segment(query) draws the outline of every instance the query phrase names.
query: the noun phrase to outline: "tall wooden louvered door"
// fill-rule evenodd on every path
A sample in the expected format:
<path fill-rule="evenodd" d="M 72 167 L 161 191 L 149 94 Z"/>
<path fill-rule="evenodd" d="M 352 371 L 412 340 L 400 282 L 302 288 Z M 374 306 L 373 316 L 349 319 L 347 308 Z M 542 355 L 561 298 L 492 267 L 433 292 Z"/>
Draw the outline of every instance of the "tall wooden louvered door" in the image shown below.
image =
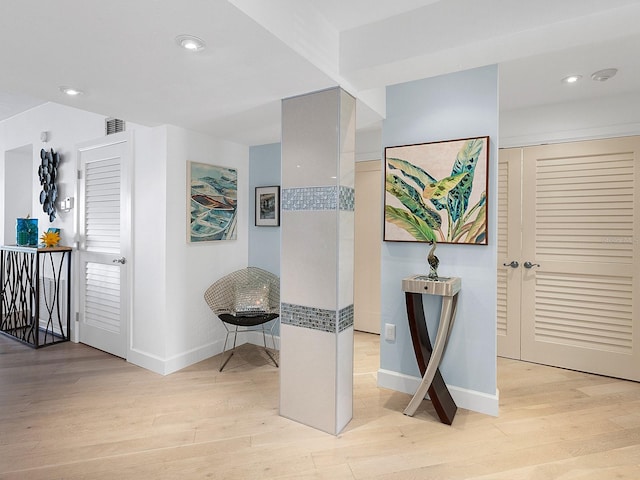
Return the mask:
<path fill-rule="evenodd" d="M 521 187 L 522 169 L 522 148 L 504 149 L 499 150 L 498 209 L 498 257 L 497 280 L 498 290 L 497 309 L 497 343 L 498 355 L 515 359 L 521 359 L 521 291 L 522 283 L 520 266 L 522 255 L 521 228 L 522 191 Z"/>
<path fill-rule="evenodd" d="M 103 141 L 79 147 L 79 229 L 80 233 L 79 254 L 80 300 L 80 341 L 94 347 L 126 359 L 129 317 L 128 310 L 128 259 L 131 246 L 131 199 L 130 151 L 126 133 L 107 136 Z"/>
<path fill-rule="evenodd" d="M 640 137 L 622 138 L 522 148 L 521 254 L 518 268 L 499 267 L 519 271 L 521 282 L 520 315 L 522 360 L 640 381 L 640 317 L 637 305 L 640 271 L 637 250 L 639 235 L 640 196 L 633 191 L 639 183 Z M 512 300 L 507 294 L 507 304 Z"/>

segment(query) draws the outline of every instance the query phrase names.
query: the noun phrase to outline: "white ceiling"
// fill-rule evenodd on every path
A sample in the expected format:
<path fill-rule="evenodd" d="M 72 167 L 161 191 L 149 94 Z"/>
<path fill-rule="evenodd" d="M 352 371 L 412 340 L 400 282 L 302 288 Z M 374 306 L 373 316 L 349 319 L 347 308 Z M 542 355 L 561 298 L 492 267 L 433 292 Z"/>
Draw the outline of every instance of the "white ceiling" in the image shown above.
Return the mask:
<path fill-rule="evenodd" d="M 111 0 L 107 2 L 80 0 L 1 0 L 0 15 L 0 120 L 47 100 L 147 125 L 173 124 L 250 145 L 279 141 L 280 99 L 341 84 L 359 99 L 359 128 L 374 124 L 384 113 L 384 86 L 496 63 L 500 65 L 500 106 L 501 110 L 630 93 L 640 89 L 640 0 L 339 0 Z M 209 47 L 195 55 L 178 48 L 173 38 L 186 33 L 202 37 Z M 592 82 L 588 76 L 597 69 L 617 67 L 620 74 L 604 83 Z M 57 88 L 67 84 L 86 91 L 81 97 L 67 98 Z M 584 80 L 570 88 L 559 81 L 570 73 L 583 74 Z"/>

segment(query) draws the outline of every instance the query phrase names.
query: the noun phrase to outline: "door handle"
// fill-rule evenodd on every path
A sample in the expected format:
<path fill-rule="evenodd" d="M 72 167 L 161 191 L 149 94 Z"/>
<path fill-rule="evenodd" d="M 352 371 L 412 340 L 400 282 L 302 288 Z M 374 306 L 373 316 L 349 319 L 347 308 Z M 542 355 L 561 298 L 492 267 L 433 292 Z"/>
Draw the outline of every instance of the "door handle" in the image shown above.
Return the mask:
<path fill-rule="evenodd" d="M 126 263 L 126 259 L 123 257 L 117 259 L 113 259 L 113 263 L 119 263 L 123 265 Z"/>
<path fill-rule="evenodd" d="M 503 265 L 509 267 L 514 268 L 514 269 L 519 267 L 519 263 L 516 261 L 514 260 L 509 263 L 503 263 Z"/>
<path fill-rule="evenodd" d="M 540 267 L 540 264 L 535 264 L 528 261 L 525 261 L 523 265 L 525 268 L 530 269 L 534 267 Z"/>

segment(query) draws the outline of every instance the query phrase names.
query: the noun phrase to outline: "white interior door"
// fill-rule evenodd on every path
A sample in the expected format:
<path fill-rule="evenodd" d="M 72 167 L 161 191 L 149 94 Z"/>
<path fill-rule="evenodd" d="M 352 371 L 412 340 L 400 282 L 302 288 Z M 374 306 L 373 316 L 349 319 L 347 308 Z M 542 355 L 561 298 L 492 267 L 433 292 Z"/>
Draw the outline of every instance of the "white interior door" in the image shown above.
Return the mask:
<path fill-rule="evenodd" d="M 79 247 L 80 291 L 80 341 L 94 347 L 123 358 L 127 357 L 129 316 L 128 301 L 128 262 L 131 240 L 131 211 L 130 207 L 131 189 L 129 170 L 129 146 L 125 133 L 106 137 L 103 141 L 79 148 L 80 191 L 79 196 L 79 224 L 80 238 Z"/>
<path fill-rule="evenodd" d="M 639 296 L 640 264 L 637 253 L 637 242 L 640 225 L 638 218 L 640 196 L 635 193 L 639 179 L 640 137 L 622 138 L 522 148 L 522 197 L 521 234 L 513 240 L 514 252 L 521 243 L 521 254 L 517 259 L 515 254 L 502 257 L 505 263 L 515 260 L 520 263 L 517 269 L 501 266 L 508 274 L 520 278 L 521 360 L 640 381 L 640 320 L 636 300 Z M 503 151 L 506 162 L 518 155 Z M 506 295 L 507 303 L 511 303 L 513 297 Z M 511 254 L 511 235 L 507 252 Z M 514 295 L 514 305 L 519 299 Z"/>
<path fill-rule="evenodd" d="M 355 187 L 355 233 L 354 240 L 355 244 L 354 261 L 354 328 L 359 331 L 380 334 L 380 317 L 381 259 L 382 221 L 380 214 L 382 203 L 382 176 L 380 159 L 371 161 L 356 162 Z"/>

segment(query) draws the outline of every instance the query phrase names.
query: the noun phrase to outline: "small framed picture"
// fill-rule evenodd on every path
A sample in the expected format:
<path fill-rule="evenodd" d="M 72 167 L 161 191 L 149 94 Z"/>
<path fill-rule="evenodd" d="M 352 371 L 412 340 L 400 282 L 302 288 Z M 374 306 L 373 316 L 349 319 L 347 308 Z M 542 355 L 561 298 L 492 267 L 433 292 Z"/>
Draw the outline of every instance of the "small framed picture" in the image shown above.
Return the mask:
<path fill-rule="evenodd" d="M 266 186 L 264 187 L 255 187 L 255 226 L 280 226 L 280 186 Z"/>

